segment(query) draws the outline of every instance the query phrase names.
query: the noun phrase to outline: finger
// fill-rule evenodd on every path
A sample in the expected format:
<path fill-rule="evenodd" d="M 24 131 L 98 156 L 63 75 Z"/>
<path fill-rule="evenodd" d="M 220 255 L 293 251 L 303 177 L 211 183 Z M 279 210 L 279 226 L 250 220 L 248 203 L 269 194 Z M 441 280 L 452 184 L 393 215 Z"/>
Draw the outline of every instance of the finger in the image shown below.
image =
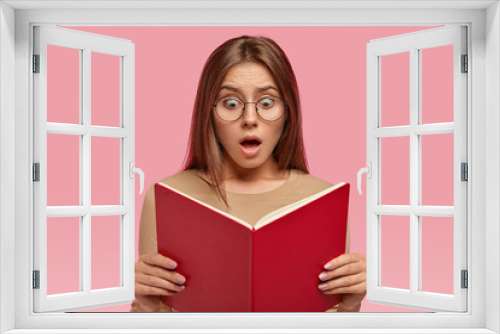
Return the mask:
<path fill-rule="evenodd" d="M 362 283 L 357 285 L 349 287 L 342 287 L 331 289 L 326 290 L 322 290 L 322 293 L 329 294 L 352 294 L 365 295 L 366 293 L 366 288 L 365 284 Z"/>
<path fill-rule="evenodd" d="M 328 281 L 328 285 L 330 289 L 344 287 L 349 287 L 357 285 L 361 283 L 366 283 L 366 277 L 363 273 L 361 274 L 344 276 Z"/>
<path fill-rule="evenodd" d="M 340 267 L 349 263 L 356 262 L 366 262 L 366 261 L 365 257 L 361 254 L 351 253 L 347 253 L 349 254 L 343 254 L 333 259 L 325 264 L 324 267 L 325 269 L 330 270 Z"/>
<path fill-rule="evenodd" d="M 355 263 L 350 263 L 340 267 L 332 270 L 324 271 L 319 275 L 319 279 L 322 281 L 330 280 L 335 278 L 338 277 L 358 274 L 366 271 L 366 266 L 364 263 L 360 262 L 353 262 Z"/>
<path fill-rule="evenodd" d="M 159 276 L 155 275 L 151 275 L 143 273 L 136 273 L 135 277 L 135 281 L 140 284 L 148 286 L 155 287 L 175 291 L 180 291 L 181 287 L 185 285 L 182 284 L 176 284 L 176 282 L 171 279 L 165 279 Z"/>
<path fill-rule="evenodd" d="M 137 297 L 144 296 L 159 296 L 159 297 L 172 295 L 176 293 L 171 291 L 170 291 L 160 288 L 148 286 L 139 283 L 135 283 L 135 293 Z"/>
<path fill-rule="evenodd" d="M 144 296 L 151 296 L 160 297 L 171 296 L 176 294 L 179 292 L 167 290 L 155 287 L 147 286 L 139 284 L 135 284 L 135 291 L 137 296 L 143 295 Z"/>
<path fill-rule="evenodd" d="M 331 280 L 319 284 L 318 289 L 325 291 L 338 288 L 346 288 L 358 285 L 359 284 L 366 284 L 366 276 L 363 274 L 356 275 L 352 275 L 344 276 Z"/>
<path fill-rule="evenodd" d="M 177 267 L 177 262 L 170 258 L 162 255 L 158 253 L 152 253 L 148 254 L 142 255 L 138 258 L 140 263 L 141 261 L 150 265 L 153 265 L 161 267 L 168 269 L 173 269 Z"/>
<path fill-rule="evenodd" d="M 144 274 L 158 277 L 171 282 L 181 285 L 186 282 L 186 278 L 182 275 L 177 272 L 172 270 L 168 270 L 158 266 L 152 265 L 142 262 L 137 262 L 135 266 L 135 271 L 136 275 L 139 274 Z"/>
<path fill-rule="evenodd" d="M 136 283 L 135 286 L 135 290 L 136 296 L 156 296 L 154 297 L 170 296 L 175 294 L 179 292 L 180 291 L 173 291 L 156 287 L 149 286 L 138 283 Z"/>
<path fill-rule="evenodd" d="M 136 289 L 136 294 L 147 294 L 145 295 L 158 294 L 165 295 L 165 293 L 154 293 L 161 290 L 174 293 L 181 291 L 185 288 L 185 286 L 176 284 L 168 280 L 163 279 L 157 276 L 149 275 L 140 273 L 135 275 Z"/>

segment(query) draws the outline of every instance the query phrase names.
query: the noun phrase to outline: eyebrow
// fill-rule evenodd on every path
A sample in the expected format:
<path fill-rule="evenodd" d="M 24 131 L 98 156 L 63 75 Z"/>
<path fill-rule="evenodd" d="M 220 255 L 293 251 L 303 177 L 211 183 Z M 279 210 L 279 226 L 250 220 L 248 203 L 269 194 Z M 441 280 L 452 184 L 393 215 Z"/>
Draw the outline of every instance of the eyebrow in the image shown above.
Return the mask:
<path fill-rule="evenodd" d="M 258 87 L 256 90 L 259 92 L 261 92 L 269 90 L 274 90 L 278 93 L 279 93 L 278 89 L 272 86 L 266 86 L 264 87 Z M 222 86 L 220 90 L 226 89 L 229 90 L 237 92 L 241 92 L 241 90 L 237 88 L 229 86 Z"/>

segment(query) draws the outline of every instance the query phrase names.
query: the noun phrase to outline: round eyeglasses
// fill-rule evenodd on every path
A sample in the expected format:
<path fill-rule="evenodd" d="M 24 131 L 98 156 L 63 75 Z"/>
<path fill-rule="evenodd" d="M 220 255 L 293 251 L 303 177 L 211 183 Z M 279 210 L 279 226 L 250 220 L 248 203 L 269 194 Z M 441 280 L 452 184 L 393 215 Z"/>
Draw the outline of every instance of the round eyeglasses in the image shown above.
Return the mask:
<path fill-rule="evenodd" d="M 220 119 L 230 122 L 240 119 L 244 113 L 246 104 L 255 104 L 256 110 L 257 113 L 262 120 L 269 121 L 278 121 L 284 114 L 288 105 L 281 99 L 273 96 L 266 96 L 261 98 L 256 102 L 246 102 L 234 96 L 230 96 L 228 97 L 223 97 L 217 100 L 214 106 L 216 113 Z"/>

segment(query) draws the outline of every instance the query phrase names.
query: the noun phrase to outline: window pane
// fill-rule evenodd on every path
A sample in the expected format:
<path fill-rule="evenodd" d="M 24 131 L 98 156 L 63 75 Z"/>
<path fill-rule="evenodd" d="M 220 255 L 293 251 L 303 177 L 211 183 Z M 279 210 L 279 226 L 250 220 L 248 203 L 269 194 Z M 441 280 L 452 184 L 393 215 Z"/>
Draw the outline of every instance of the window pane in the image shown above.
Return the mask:
<path fill-rule="evenodd" d="M 81 310 L 73 311 L 74 312 L 82 312 L 80 313 L 91 312 L 93 313 L 98 312 L 109 313 L 126 312 L 130 312 L 131 308 L 131 303 L 129 302 L 124 304 L 111 306 L 101 307 L 90 309 Z"/>
<path fill-rule="evenodd" d="M 381 139 L 381 160 L 380 164 L 381 170 L 381 199 L 380 203 L 383 205 L 410 205 L 410 165 L 409 161 L 410 157 L 410 146 L 409 137 L 390 137 Z"/>
<path fill-rule="evenodd" d="M 47 134 L 47 206 L 78 206 L 80 203 L 79 195 L 80 183 L 79 167 L 80 151 L 80 136 L 74 135 Z"/>
<path fill-rule="evenodd" d="M 121 216 L 91 216 L 91 290 L 106 288 L 120 287 L 120 256 Z"/>
<path fill-rule="evenodd" d="M 47 293 L 48 295 L 81 291 L 79 278 L 80 272 L 80 238 L 79 234 L 80 226 L 80 217 L 49 217 L 47 220 Z"/>
<path fill-rule="evenodd" d="M 453 54 L 453 45 L 449 45 L 427 49 L 420 50 L 421 60 L 421 100 L 422 124 L 429 123 L 454 122 L 454 78 L 453 67 L 454 63 Z"/>
<path fill-rule="evenodd" d="M 381 56 L 381 88 L 381 127 L 398 126 L 410 125 L 410 55 L 408 51 L 403 53 Z"/>
<path fill-rule="evenodd" d="M 381 230 L 381 286 L 388 287 L 405 289 L 410 290 L 410 220 L 409 216 L 380 216 Z"/>
<path fill-rule="evenodd" d="M 122 57 L 93 52 L 91 52 L 91 125 L 121 127 L 120 112 L 120 58 Z"/>
<path fill-rule="evenodd" d="M 454 135 L 449 134 L 425 135 L 421 137 L 422 177 L 422 205 L 454 206 Z"/>
<path fill-rule="evenodd" d="M 91 205 L 121 205 L 120 192 L 120 167 L 121 138 L 96 137 L 91 137 L 91 192 Z"/>
<path fill-rule="evenodd" d="M 449 294 L 453 294 L 453 278 L 454 260 L 453 256 L 454 242 L 454 222 L 453 217 L 421 217 L 422 251 L 422 280 L 421 291 Z"/>
<path fill-rule="evenodd" d="M 80 120 L 80 50 L 51 45 L 47 45 L 47 122 L 79 124 Z"/>

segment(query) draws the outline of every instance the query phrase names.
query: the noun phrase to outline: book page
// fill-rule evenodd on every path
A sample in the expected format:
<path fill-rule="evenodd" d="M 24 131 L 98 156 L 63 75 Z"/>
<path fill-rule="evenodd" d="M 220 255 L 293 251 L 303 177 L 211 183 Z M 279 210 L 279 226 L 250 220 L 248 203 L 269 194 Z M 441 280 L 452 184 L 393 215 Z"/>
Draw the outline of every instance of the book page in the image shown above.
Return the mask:
<path fill-rule="evenodd" d="M 270 223 L 303 206 L 325 195 L 346 184 L 345 182 L 341 182 L 328 188 L 322 191 L 317 193 L 298 201 L 291 204 L 278 209 L 266 215 L 257 222 L 254 227 L 256 230 Z"/>
<path fill-rule="evenodd" d="M 246 227 L 251 230 L 253 230 L 253 226 L 241 219 L 226 212 L 222 211 L 219 209 L 207 204 L 192 197 L 180 191 L 161 182 L 158 182 L 158 184 L 175 192 L 187 198 L 218 213 Z"/>

